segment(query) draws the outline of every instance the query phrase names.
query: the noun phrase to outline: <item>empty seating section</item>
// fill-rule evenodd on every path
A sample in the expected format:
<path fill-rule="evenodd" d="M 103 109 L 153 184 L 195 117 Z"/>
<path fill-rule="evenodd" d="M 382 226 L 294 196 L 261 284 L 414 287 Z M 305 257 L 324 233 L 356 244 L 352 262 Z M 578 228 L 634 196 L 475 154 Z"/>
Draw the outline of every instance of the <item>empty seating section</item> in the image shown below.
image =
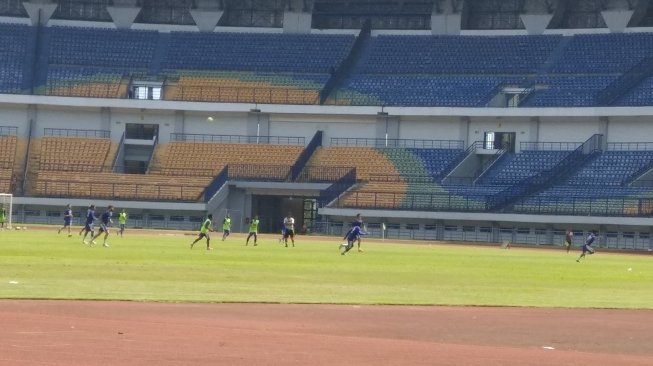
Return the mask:
<path fill-rule="evenodd" d="M 584 75 L 580 76 L 570 75 L 564 76 L 558 75 L 556 76 L 545 76 L 537 78 L 533 85 L 543 86 L 543 89 L 535 89 L 523 105 L 525 106 L 538 107 L 560 106 L 564 107 L 581 106 L 593 106 L 597 105 L 597 93 L 604 89 L 619 76 L 613 75 L 609 76 L 603 75 L 598 75 L 590 76 Z"/>
<path fill-rule="evenodd" d="M 494 95 L 497 87 L 503 84 L 517 83 L 518 78 L 510 77 L 447 75 L 368 75 L 358 74 L 353 77 L 347 86 L 347 90 L 339 95 L 349 97 L 351 105 L 364 105 L 371 104 L 413 106 L 441 106 L 464 107 L 476 107 L 485 106 Z M 337 94 L 336 99 L 342 99 Z"/>
<path fill-rule="evenodd" d="M 154 53 L 159 35 L 157 31 L 147 31 L 58 27 L 50 27 L 49 31 L 48 68 L 46 94 L 69 96 L 100 97 L 108 97 L 113 98 L 120 97 L 119 89 L 123 77 L 135 73 L 142 73 L 150 67 L 154 57 Z"/>
<path fill-rule="evenodd" d="M 306 104 L 313 104 L 317 102 L 319 92 L 329 78 L 326 74 L 290 74 L 243 72 L 226 72 L 185 72 L 180 75 L 178 84 L 176 88 L 171 88 L 171 92 L 166 95 L 166 99 L 193 101 L 239 102 L 253 103 Z"/>
<path fill-rule="evenodd" d="M 26 53 L 28 42 L 28 27 L 24 25 L 10 24 L 0 24 L 0 93 L 18 93 L 22 90 L 23 76 L 23 66 L 26 61 Z"/>
<path fill-rule="evenodd" d="M 599 74 L 622 73 L 627 71 L 645 58 L 653 55 L 653 33 L 628 33 L 626 34 L 609 34 L 575 35 L 564 51 L 564 57 L 560 58 L 553 66 L 551 72 L 558 73 L 576 74 L 580 73 L 589 74 Z"/>
<path fill-rule="evenodd" d="M 514 185 L 527 178 L 536 175 L 541 172 L 552 168 L 570 153 L 569 151 L 523 151 L 517 154 L 511 153 L 505 153 L 480 180 L 480 184 L 493 185 Z"/>
<path fill-rule="evenodd" d="M 390 183 L 386 182 L 366 182 L 361 184 L 343 195 L 339 200 L 338 204 L 342 207 L 362 207 L 395 209 L 400 207 L 405 198 L 406 186 L 404 182 L 399 181 Z"/>
<path fill-rule="evenodd" d="M 630 211 L 636 212 L 638 207 L 640 198 L 653 198 L 653 188 L 647 187 L 632 187 L 625 184 L 631 180 L 644 173 L 653 166 L 653 151 L 605 151 L 594 160 L 579 170 L 564 182 L 555 185 L 519 203 L 514 209 L 519 212 L 532 212 L 536 209 L 541 212 L 580 214 L 596 213 L 621 215 Z"/>
<path fill-rule="evenodd" d="M 119 199 L 154 200 L 172 200 L 195 201 L 201 198 L 206 185 L 195 177 L 168 176 L 157 174 L 125 174 L 94 172 L 82 172 L 42 171 L 37 174 L 36 194 L 49 197 L 77 197 Z"/>
<path fill-rule="evenodd" d="M 308 73 L 328 73 L 331 67 L 337 67 L 342 60 L 346 57 L 356 37 L 347 35 L 300 35 L 249 33 L 206 33 L 172 32 L 169 46 L 164 61 L 164 68 L 168 69 L 195 70 L 223 70 L 277 72 Z"/>
<path fill-rule="evenodd" d="M 13 173 L 14 162 L 16 157 L 17 141 L 17 137 L 13 135 L 0 135 L 0 193 L 9 193 L 11 190 L 11 180 Z"/>
<path fill-rule="evenodd" d="M 650 168 L 653 161 L 653 151 L 605 151 L 598 158 L 579 171 L 569 180 L 568 184 L 578 186 L 588 185 L 607 186 L 618 186 L 625 182 L 642 169 Z"/>
<path fill-rule="evenodd" d="M 336 104 L 364 105 L 369 104 L 416 106 L 478 107 L 487 105 L 501 85 L 519 85 L 524 82 L 526 74 L 536 72 L 561 40 L 561 36 L 539 36 L 535 37 L 521 36 L 486 37 L 472 36 L 461 37 L 443 36 L 378 36 L 372 38 L 369 48 L 362 58 L 361 65 L 343 90 L 337 92 L 330 102 Z"/>
<path fill-rule="evenodd" d="M 295 35 L 240 33 L 180 33 L 174 32 L 171 36 L 170 44 L 163 63 L 165 68 L 180 75 L 179 84 L 171 89 L 170 99 L 200 101 L 294 104 L 316 104 L 319 92 L 329 79 L 329 72 L 338 67 L 348 54 L 354 41 L 354 36 L 334 35 Z M 190 73 L 186 70 L 204 70 Z"/>
<path fill-rule="evenodd" d="M 126 71 L 118 69 L 86 67 L 84 68 L 65 66 L 50 66 L 48 69 L 47 85 L 46 94 L 51 95 L 115 98 L 119 96 L 120 86 L 122 79 L 126 74 Z"/>
<path fill-rule="evenodd" d="M 463 149 L 406 148 L 345 147 L 334 146 L 318 149 L 309 164 L 334 167 L 355 166 L 358 179 L 364 182 L 349 191 L 339 200 L 338 205 L 349 207 L 369 207 L 399 209 L 422 209 L 445 208 L 452 204 L 457 207 L 484 206 L 484 202 L 477 202 L 469 198 L 450 194 L 434 178 L 441 176 L 452 161 L 462 153 Z"/>
<path fill-rule="evenodd" d="M 380 36 L 372 38 L 369 52 L 364 59 L 361 73 L 368 74 L 522 74 L 536 72 L 561 40 L 563 36 L 467 36 L 463 37 L 451 36 Z"/>
<path fill-rule="evenodd" d="M 50 42 L 48 63 L 58 65 L 71 65 L 134 69 L 143 69 L 149 67 L 153 57 L 158 38 L 158 32 L 152 31 L 103 29 L 61 27 L 50 27 Z"/>
<path fill-rule="evenodd" d="M 126 77 L 151 73 L 155 77 L 169 77 L 164 89 L 164 98 L 172 100 L 297 104 L 314 104 L 333 71 L 349 56 L 355 41 L 354 35 L 305 35 L 269 33 L 228 33 L 172 32 L 163 36 L 155 31 L 81 28 L 54 26 L 45 29 L 43 42 L 48 48 L 40 52 L 47 57 L 47 74 L 31 76 L 41 86 L 44 81 L 47 95 L 124 98 Z M 622 74 L 653 54 L 653 33 L 625 33 L 621 34 L 598 34 L 523 36 L 455 36 L 383 35 L 371 37 L 360 49 L 362 53 L 350 76 L 339 89 L 333 91 L 327 100 L 329 104 L 354 105 L 484 107 L 505 86 L 532 88 L 532 92 L 521 102 L 521 107 L 596 106 L 599 102 L 595 96 Z M 0 93 L 19 93 L 30 79 L 23 77 L 31 35 L 29 26 L 2 24 L 0 30 Z M 653 78 L 647 78 L 615 103 L 623 106 L 653 105 Z"/>
<path fill-rule="evenodd" d="M 334 167 L 355 167 L 358 180 L 368 181 L 372 175 L 379 175 L 398 176 L 400 173 L 392 162 L 381 152 L 377 149 L 369 147 L 332 146 L 318 148 L 307 165 L 313 166 Z M 333 177 L 337 179 L 341 177 Z"/>
<path fill-rule="evenodd" d="M 206 172 L 206 184 L 228 164 L 246 164 L 254 166 L 289 166 L 295 163 L 304 146 L 290 145 L 251 144 L 207 143 L 177 142 L 171 142 L 160 147 L 167 150 L 162 156 L 160 166 L 154 168 L 164 174 L 181 174 L 185 171 L 193 170 L 197 176 L 202 172 Z M 261 168 L 259 177 L 263 178 L 277 173 L 268 169 Z"/>
<path fill-rule="evenodd" d="M 445 169 L 465 152 L 461 149 L 446 149 L 412 148 L 408 150 L 421 159 L 428 174 L 434 177 L 440 177 L 447 173 Z"/>
<path fill-rule="evenodd" d="M 648 77 L 641 82 L 622 97 L 615 103 L 618 106 L 645 106 L 653 104 L 653 77 Z"/>
<path fill-rule="evenodd" d="M 104 170 L 104 166 L 108 155 L 111 149 L 111 140 L 107 138 L 89 138 L 67 137 L 42 137 L 40 144 L 40 151 L 39 170 L 58 171 L 62 170 L 86 172 L 100 172 Z"/>

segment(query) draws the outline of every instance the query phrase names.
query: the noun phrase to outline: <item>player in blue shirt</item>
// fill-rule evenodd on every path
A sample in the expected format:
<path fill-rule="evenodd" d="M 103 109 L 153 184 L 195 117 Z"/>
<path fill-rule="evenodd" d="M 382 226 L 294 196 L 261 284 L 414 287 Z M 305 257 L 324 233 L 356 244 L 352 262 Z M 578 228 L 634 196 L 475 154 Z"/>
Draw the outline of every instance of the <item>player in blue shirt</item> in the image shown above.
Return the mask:
<path fill-rule="evenodd" d="M 354 245 L 354 241 L 360 240 L 361 235 L 367 235 L 367 232 L 364 232 L 360 226 L 353 226 L 345 235 L 343 239 L 347 239 L 347 243 L 340 245 L 340 254 L 344 255 L 351 249 L 352 249 Z"/>
<path fill-rule="evenodd" d="M 105 247 L 109 247 L 107 240 L 109 233 L 109 228 L 112 223 L 113 207 L 112 205 L 109 205 L 106 211 L 102 214 L 100 218 L 101 222 L 100 223 L 100 229 L 97 234 L 93 237 L 92 242 L 95 243 L 95 239 L 99 237 L 104 232 L 103 245 Z"/>
<path fill-rule="evenodd" d="M 91 204 L 87 210 L 85 218 L 85 224 L 80 232 L 80 236 L 84 232 L 83 239 L 83 244 L 89 244 L 86 240 L 86 236 L 90 233 L 92 239 L 94 235 L 94 221 L 98 219 L 95 215 L 95 205 Z M 92 244 L 96 244 L 93 241 Z"/>
<path fill-rule="evenodd" d="M 593 254 L 594 254 L 595 250 L 591 247 L 592 245 L 595 241 L 597 237 L 596 235 L 596 231 L 593 231 L 588 234 L 585 243 L 582 248 L 582 252 L 578 259 L 575 261 L 580 262 L 581 259 L 585 257 L 586 253 Z"/>
<path fill-rule="evenodd" d="M 351 224 L 352 228 L 354 227 L 358 227 L 362 229 L 363 229 L 364 226 L 362 218 L 360 213 L 358 214 L 357 214 L 355 219 Z M 358 252 L 363 252 L 363 250 L 361 248 L 361 240 L 360 235 L 357 239 L 357 242 Z"/>
<path fill-rule="evenodd" d="M 60 234 L 63 229 L 67 228 L 68 230 L 68 237 L 72 237 L 71 231 L 71 227 L 73 216 L 72 210 L 70 204 L 67 204 L 65 209 L 64 212 L 64 225 L 58 230 L 58 234 Z"/>

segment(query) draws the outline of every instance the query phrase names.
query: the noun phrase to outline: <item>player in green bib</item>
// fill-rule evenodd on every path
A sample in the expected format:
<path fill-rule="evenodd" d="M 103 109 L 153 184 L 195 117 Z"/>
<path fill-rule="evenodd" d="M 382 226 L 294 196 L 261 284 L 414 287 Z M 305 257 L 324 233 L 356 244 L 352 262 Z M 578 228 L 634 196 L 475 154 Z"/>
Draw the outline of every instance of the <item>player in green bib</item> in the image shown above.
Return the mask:
<path fill-rule="evenodd" d="M 202 224 L 198 238 L 196 238 L 194 242 L 190 244 L 190 248 L 192 249 L 194 245 L 195 244 L 203 238 L 206 238 L 206 242 L 207 250 L 211 250 L 210 243 L 210 239 L 209 232 L 213 231 L 212 222 L 212 218 L 214 217 L 210 213 Z"/>
<path fill-rule="evenodd" d="M 4 229 L 5 225 L 6 217 L 6 211 L 4 207 L 5 206 L 0 206 L 0 228 Z"/>
<path fill-rule="evenodd" d="M 128 215 L 124 209 L 122 209 L 118 216 L 119 226 L 119 233 L 122 238 L 124 232 L 126 221 L 128 217 Z"/>
<path fill-rule="evenodd" d="M 223 220 L 223 234 L 222 241 L 223 241 L 230 235 L 231 225 L 231 219 L 229 214 L 227 214 Z"/>
<path fill-rule="evenodd" d="M 248 236 L 246 240 L 246 246 L 248 245 L 249 241 L 252 236 L 254 237 L 254 246 L 257 246 L 257 237 L 259 222 L 260 222 L 258 216 L 254 216 L 250 222 L 249 228 L 249 232 Z"/>

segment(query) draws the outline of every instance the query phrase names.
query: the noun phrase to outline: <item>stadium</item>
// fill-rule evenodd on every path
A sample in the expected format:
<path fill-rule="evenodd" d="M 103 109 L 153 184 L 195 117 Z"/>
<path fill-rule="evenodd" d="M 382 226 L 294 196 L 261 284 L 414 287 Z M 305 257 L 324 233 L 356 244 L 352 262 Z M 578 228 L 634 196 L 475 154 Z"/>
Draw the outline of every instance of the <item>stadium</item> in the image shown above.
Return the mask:
<path fill-rule="evenodd" d="M 59 349 L 53 362 L 45 356 L 24 359 L 21 325 L 13 322 L 2 343 L 0 363 L 159 364 L 327 364 L 349 361 L 354 364 L 527 364 L 540 356 L 543 364 L 649 364 L 653 355 L 643 334 L 650 334 L 653 232 L 653 0 L 0 0 L 0 202 L 5 212 L 3 226 L 30 230 L 2 230 L 0 260 L 8 274 L 0 275 L 5 322 L 42 313 L 57 314 L 57 302 L 43 302 L 32 314 L 21 299 L 124 300 L 143 302 L 133 315 L 157 324 L 146 313 L 172 311 L 157 302 L 192 302 L 212 329 L 228 329 L 234 338 L 260 337 L 261 352 L 207 354 L 193 361 L 190 345 L 175 358 L 171 340 L 158 339 L 156 357 L 142 353 L 148 342 L 124 348 L 124 356 L 98 351 L 103 339 L 115 350 L 124 347 L 93 333 L 99 344 L 84 343 L 84 358 Z M 65 235 L 53 237 L 68 204 L 72 206 L 72 227 L 83 227 L 88 206 L 94 203 L 99 213 L 110 205 L 129 213 L 125 241 L 113 237 L 105 258 L 71 245 Z M 325 324 L 296 319 L 288 329 L 261 315 L 260 321 L 298 344 L 275 353 L 274 332 L 214 320 L 206 304 L 254 323 L 252 315 L 270 311 L 264 304 L 312 304 L 316 307 L 276 308 L 291 320 L 294 314 L 325 313 Z M 458 318 L 462 330 L 448 329 L 451 339 L 422 328 L 454 318 L 460 309 L 477 306 L 531 308 L 544 322 L 506 327 L 522 313 L 497 313 L 469 315 L 497 319 L 486 329 Z M 546 317 L 578 326 L 559 330 L 569 347 L 557 354 L 538 355 L 556 333 L 541 331 L 537 351 L 507 335 L 547 326 Z M 223 242 L 213 233 L 214 257 L 195 248 L 187 259 L 188 246 L 209 213 L 217 233 L 228 214 L 233 235 Z M 353 251 L 343 258 L 335 250 L 358 213 L 364 219 L 364 253 Z M 577 263 L 560 249 L 569 231 L 575 251 L 593 231 L 598 233 L 594 247 L 605 253 Z M 298 243 L 295 254 L 280 254 L 275 245 L 285 216 L 294 216 Z M 348 329 L 357 316 L 337 313 L 342 305 L 388 318 L 387 328 L 373 330 L 377 320 Z M 261 243 L 259 257 L 236 246 L 258 215 Z M 185 337 L 211 332 L 186 318 L 190 329 L 163 327 L 141 335 L 143 340 L 175 330 Z M 621 334 L 629 326 L 633 342 L 601 338 L 592 347 L 572 339 L 590 338 L 600 333 Z M 593 319 L 624 315 L 612 328 L 573 322 L 584 314 Z M 418 318 L 389 319 L 392 312 L 410 313 L 414 305 L 424 305 L 424 325 Z M 362 353 L 341 350 L 337 337 L 347 331 Z M 177 278 L 200 271 L 214 280 L 179 283 Z M 334 282 L 332 270 L 360 287 Z M 122 327 L 143 330 L 116 313 Z M 83 279 L 87 270 L 102 273 L 107 278 Z M 87 307 L 100 310 L 100 301 L 66 308 Z M 260 284 L 242 274 L 257 273 Z M 109 303 L 115 310 L 129 306 L 124 303 Z M 143 282 L 137 267 L 150 272 Z M 471 333 L 486 338 L 468 343 Z M 549 308 L 564 308 L 563 313 L 548 314 Z"/>

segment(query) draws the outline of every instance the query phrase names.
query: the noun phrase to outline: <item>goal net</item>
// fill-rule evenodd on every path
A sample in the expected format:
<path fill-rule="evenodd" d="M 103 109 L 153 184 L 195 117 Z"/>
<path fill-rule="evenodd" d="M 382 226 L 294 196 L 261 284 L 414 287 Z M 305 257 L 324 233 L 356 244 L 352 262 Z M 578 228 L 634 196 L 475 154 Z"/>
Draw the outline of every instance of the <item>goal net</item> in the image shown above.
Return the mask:
<path fill-rule="evenodd" d="M 13 201 L 13 195 L 5 193 L 0 193 L 0 227 L 12 229 L 12 223 Z"/>

